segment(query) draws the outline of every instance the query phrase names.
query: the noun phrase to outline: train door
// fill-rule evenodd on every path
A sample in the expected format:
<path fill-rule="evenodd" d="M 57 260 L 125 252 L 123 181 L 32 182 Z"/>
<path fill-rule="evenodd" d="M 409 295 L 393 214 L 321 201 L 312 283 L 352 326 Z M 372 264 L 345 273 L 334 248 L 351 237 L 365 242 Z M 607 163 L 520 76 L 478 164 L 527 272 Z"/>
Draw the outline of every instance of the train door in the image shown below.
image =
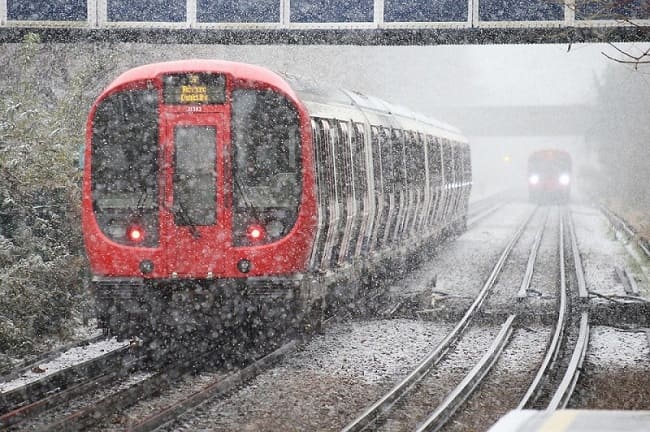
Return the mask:
<path fill-rule="evenodd" d="M 227 216 L 225 214 L 223 166 L 224 143 L 229 141 L 229 131 L 225 113 L 216 112 L 204 113 L 180 112 L 181 113 L 165 113 L 162 134 L 164 152 L 163 183 L 164 193 L 161 226 L 162 230 L 161 241 L 162 249 L 169 252 L 165 258 L 169 274 L 180 277 L 210 277 L 223 272 L 223 267 L 217 258 L 225 253 L 225 246 L 231 243 L 231 230 L 226 227 Z"/>

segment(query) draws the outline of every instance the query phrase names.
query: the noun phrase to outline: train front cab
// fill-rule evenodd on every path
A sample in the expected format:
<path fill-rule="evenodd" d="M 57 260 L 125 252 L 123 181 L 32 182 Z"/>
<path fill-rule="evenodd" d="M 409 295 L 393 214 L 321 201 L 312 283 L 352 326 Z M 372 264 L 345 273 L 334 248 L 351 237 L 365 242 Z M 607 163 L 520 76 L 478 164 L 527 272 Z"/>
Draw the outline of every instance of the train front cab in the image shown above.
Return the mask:
<path fill-rule="evenodd" d="M 528 175 L 527 179 L 529 196 L 529 201 L 540 204 L 564 204 L 569 202 L 571 193 L 571 187 L 573 182 L 571 157 L 567 152 L 560 150 L 542 150 L 532 153 L 528 160 Z"/>
<path fill-rule="evenodd" d="M 310 133 L 304 131 L 310 120 L 278 78 L 266 74 L 257 81 L 250 70 L 240 81 L 226 72 L 213 71 L 215 64 L 204 63 L 185 73 L 186 64 L 170 64 L 167 70 L 141 68 L 122 77 L 99 98 L 89 116 L 84 180 L 83 213 L 84 235 L 98 301 L 100 324 L 121 335 L 148 325 L 192 322 L 191 309 L 199 305 L 202 313 L 215 315 L 216 329 L 239 309 L 245 314 L 248 307 L 240 295 L 282 297 L 279 301 L 294 302 L 297 288 L 292 276 L 306 269 L 314 230 L 313 176 L 304 174 L 311 172 Z M 269 130 L 268 112 L 276 115 Z M 233 318 L 228 324 L 235 327 L 238 321 Z"/>

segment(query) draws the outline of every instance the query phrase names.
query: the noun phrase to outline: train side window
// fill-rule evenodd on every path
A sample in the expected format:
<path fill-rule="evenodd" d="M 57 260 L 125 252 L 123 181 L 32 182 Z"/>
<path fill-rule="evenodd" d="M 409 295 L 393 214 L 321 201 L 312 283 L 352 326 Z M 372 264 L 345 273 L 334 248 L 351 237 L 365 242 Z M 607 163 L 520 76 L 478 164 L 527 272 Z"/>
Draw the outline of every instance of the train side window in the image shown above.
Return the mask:
<path fill-rule="evenodd" d="M 326 140 L 324 140 L 322 128 L 320 126 L 320 122 L 312 119 L 312 132 L 314 144 L 314 152 L 316 171 L 319 200 L 322 203 L 327 202 L 328 194 L 327 184 L 326 177 L 327 179 L 325 156 L 326 155 L 325 144 Z"/>
<path fill-rule="evenodd" d="M 415 181 L 418 187 L 422 187 L 425 183 L 426 178 L 425 171 L 426 159 L 425 152 L 426 142 L 426 138 L 423 134 L 415 133 L 415 141 L 414 164 L 415 170 L 414 175 Z"/>
<path fill-rule="evenodd" d="M 353 181 L 351 161 L 350 142 L 350 137 L 348 123 L 339 121 L 337 123 L 339 134 L 339 139 L 337 145 L 337 151 L 336 153 L 338 166 L 340 166 L 341 182 L 342 199 L 345 200 L 349 197 L 353 196 Z"/>
<path fill-rule="evenodd" d="M 471 182 L 472 180 L 471 157 L 471 153 L 469 145 L 464 145 L 463 149 L 464 151 L 464 171 L 465 173 L 464 178 L 466 182 Z"/>
<path fill-rule="evenodd" d="M 392 155 L 394 182 L 394 186 L 396 190 L 403 190 L 406 184 L 406 173 L 404 132 L 398 129 L 393 129 L 391 138 L 392 144 L 391 149 Z"/>
<path fill-rule="evenodd" d="M 404 131 L 404 158 L 406 171 L 409 175 L 404 177 L 404 184 L 407 185 L 414 183 L 415 167 L 415 142 L 414 135 L 412 131 Z"/>
<path fill-rule="evenodd" d="M 460 143 L 455 142 L 453 148 L 454 172 L 454 183 L 461 183 L 463 180 L 463 175 L 464 171 L 463 166 L 463 157 L 461 145 Z"/>
<path fill-rule="evenodd" d="M 443 155 L 443 161 L 444 183 L 449 184 L 453 182 L 453 167 L 451 145 L 447 139 L 443 139 L 442 145 Z"/>
<path fill-rule="evenodd" d="M 429 145 L 428 158 L 429 167 L 429 171 L 431 186 L 433 188 L 440 186 L 441 182 L 442 171 L 442 167 L 441 148 L 440 143 L 438 139 L 432 136 L 427 136 L 427 140 Z"/>
<path fill-rule="evenodd" d="M 382 171 L 381 144 L 381 134 L 378 127 L 372 125 L 371 130 L 371 135 L 372 153 L 371 158 L 373 162 L 373 172 L 375 193 L 377 194 L 381 193 L 382 189 L 383 180 Z"/>
<path fill-rule="evenodd" d="M 364 125 L 360 123 L 355 123 L 352 132 L 352 153 L 355 162 L 354 165 L 355 184 L 356 190 L 359 195 L 356 199 L 359 199 L 361 195 L 365 195 L 367 188 L 367 180 L 365 139 L 365 134 Z"/>
<path fill-rule="evenodd" d="M 382 128 L 380 134 L 381 154 L 383 181 L 384 193 L 392 193 L 394 189 L 394 156 L 391 148 L 392 144 L 392 140 L 390 138 L 390 133 L 388 128 Z"/>
<path fill-rule="evenodd" d="M 326 167 L 326 184 L 328 191 L 328 198 L 336 200 L 337 198 L 337 186 L 334 159 L 332 148 L 333 148 L 331 132 L 332 128 L 327 120 L 321 120 L 322 130 L 323 147 L 324 151 L 323 156 Z"/>

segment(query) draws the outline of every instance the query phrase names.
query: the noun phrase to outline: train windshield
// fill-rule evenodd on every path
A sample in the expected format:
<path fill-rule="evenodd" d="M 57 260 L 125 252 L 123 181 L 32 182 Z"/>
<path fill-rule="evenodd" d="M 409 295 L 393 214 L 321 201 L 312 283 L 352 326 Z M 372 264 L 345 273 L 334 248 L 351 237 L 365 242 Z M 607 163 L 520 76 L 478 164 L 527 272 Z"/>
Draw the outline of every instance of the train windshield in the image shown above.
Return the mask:
<path fill-rule="evenodd" d="M 176 126 L 174 130 L 174 175 L 173 186 L 175 223 L 180 226 L 205 225 L 213 225 L 216 221 L 216 145 L 216 128 L 211 126 Z"/>
<path fill-rule="evenodd" d="M 532 155 L 529 160 L 529 172 L 544 175 L 554 175 L 564 173 L 569 173 L 571 170 L 571 161 L 568 155 L 562 153 L 548 152 L 543 152 Z"/>
<path fill-rule="evenodd" d="M 272 227 L 267 240 L 271 241 L 285 235 L 294 223 L 296 218 L 301 194 L 301 162 L 299 120 L 298 112 L 292 103 L 283 96 L 273 91 L 242 89 L 232 91 L 232 123 L 231 127 L 233 150 L 233 216 L 234 240 L 236 244 L 246 243 L 245 236 L 241 235 L 249 224 L 256 223 Z"/>
<path fill-rule="evenodd" d="M 93 121 L 92 149 L 91 154 L 93 207 L 98 224 L 104 233 L 114 240 L 124 243 L 129 243 L 126 233 L 127 226 L 134 224 L 142 225 L 148 235 L 142 241 L 143 247 L 157 244 L 158 220 L 158 158 L 159 154 L 158 137 L 158 95 L 156 90 L 132 90 L 114 94 L 104 99 L 97 107 Z"/>

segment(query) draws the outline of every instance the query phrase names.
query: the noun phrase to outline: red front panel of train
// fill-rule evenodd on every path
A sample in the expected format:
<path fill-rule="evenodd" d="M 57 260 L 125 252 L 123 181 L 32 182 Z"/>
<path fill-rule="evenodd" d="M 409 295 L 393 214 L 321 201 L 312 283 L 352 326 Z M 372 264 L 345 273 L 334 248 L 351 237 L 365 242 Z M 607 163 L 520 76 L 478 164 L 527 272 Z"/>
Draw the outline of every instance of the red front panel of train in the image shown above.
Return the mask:
<path fill-rule="evenodd" d="M 96 104 L 89 119 L 84 180 L 83 225 L 87 250 L 93 274 L 110 277 L 180 278 L 235 277 L 283 275 L 304 271 L 311 249 L 314 231 L 313 173 L 308 115 L 284 94 L 265 84 L 247 81 L 244 87 L 234 86 L 232 77 L 224 73 L 169 73 L 115 89 Z"/>

